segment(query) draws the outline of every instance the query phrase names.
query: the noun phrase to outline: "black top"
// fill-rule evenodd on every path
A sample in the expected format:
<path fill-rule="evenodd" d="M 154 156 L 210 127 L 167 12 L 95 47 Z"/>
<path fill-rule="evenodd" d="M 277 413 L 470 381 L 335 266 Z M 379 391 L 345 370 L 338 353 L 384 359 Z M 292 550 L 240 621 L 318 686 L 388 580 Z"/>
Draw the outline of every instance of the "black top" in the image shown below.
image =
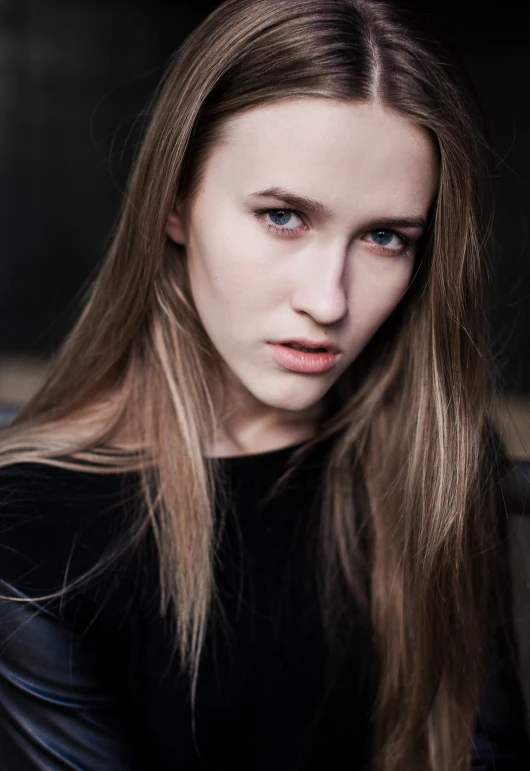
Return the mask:
<path fill-rule="evenodd" d="M 158 615 L 158 581 L 156 551 L 149 538 L 135 555 L 125 555 L 63 600 L 36 600 L 29 605 L 5 601 L 0 606 L 0 768 L 4 771 L 128 771 L 209 769 L 213 771 L 347 771 L 367 769 L 371 700 L 369 684 L 370 645 L 360 622 L 348 632 L 343 657 L 330 657 L 325 643 L 317 595 L 313 515 L 325 445 L 312 453 L 280 495 L 263 504 L 262 498 L 285 467 L 292 448 L 222 460 L 233 504 L 222 532 L 216 576 L 226 620 L 211 623 L 198 681 L 194 724 L 189 699 L 189 681 L 179 665 L 171 629 Z M 39 464 L 19 464 L 0 470 L 0 593 L 11 596 L 44 596 L 87 571 L 125 531 L 138 483 L 136 474 L 102 474 L 65 470 Z M 492 666 L 475 740 L 473 769 L 484 771 L 530 768 L 524 749 L 524 711 L 519 687 L 501 650 Z"/>

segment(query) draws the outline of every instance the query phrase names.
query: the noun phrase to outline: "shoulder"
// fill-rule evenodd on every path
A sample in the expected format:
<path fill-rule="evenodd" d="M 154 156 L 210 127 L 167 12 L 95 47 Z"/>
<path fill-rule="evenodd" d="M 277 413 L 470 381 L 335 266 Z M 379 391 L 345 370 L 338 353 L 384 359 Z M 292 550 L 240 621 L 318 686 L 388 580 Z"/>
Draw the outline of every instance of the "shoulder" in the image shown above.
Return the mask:
<path fill-rule="evenodd" d="M 131 494 L 137 487 L 135 475 L 99 473 L 67 469 L 36 462 L 15 464 L 0 468 L 0 579 L 16 585 L 20 590 L 43 593 L 56 591 L 67 581 L 71 581 L 90 570 L 123 532 Z"/>

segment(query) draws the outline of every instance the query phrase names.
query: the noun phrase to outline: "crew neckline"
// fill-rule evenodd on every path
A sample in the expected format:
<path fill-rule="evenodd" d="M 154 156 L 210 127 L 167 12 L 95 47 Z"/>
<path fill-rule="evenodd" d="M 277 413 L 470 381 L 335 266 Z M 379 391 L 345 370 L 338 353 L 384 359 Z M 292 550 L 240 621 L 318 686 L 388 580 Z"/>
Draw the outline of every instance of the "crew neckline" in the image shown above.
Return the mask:
<path fill-rule="evenodd" d="M 263 461 L 280 459 L 306 444 L 306 441 L 302 441 L 276 449 L 253 453 L 225 456 L 208 456 L 206 460 L 214 460 L 223 463 L 228 463 L 232 465 L 237 464 L 250 464 L 254 461 Z"/>

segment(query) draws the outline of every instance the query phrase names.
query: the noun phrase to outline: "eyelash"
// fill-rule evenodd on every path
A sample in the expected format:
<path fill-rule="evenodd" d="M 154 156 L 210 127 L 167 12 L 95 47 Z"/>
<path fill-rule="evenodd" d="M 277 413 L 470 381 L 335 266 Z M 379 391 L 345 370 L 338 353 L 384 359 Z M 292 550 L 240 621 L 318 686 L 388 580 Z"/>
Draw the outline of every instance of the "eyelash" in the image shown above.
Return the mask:
<path fill-rule="evenodd" d="M 262 209 L 256 212 L 257 218 L 264 223 L 267 229 L 280 236 L 292 237 L 300 232 L 301 228 L 283 228 L 267 220 L 265 215 L 281 212 L 294 214 L 303 220 L 304 218 L 301 212 L 285 207 Z M 381 230 L 385 231 L 394 235 L 401 241 L 402 246 L 399 250 L 372 243 L 370 248 L 375 252 L 386 255 L 408 256 L 410 249 L 410 239 L 403 234 L 396 231 L 391 228 L 382 226 L 372 229 L 369 233 Z"/>

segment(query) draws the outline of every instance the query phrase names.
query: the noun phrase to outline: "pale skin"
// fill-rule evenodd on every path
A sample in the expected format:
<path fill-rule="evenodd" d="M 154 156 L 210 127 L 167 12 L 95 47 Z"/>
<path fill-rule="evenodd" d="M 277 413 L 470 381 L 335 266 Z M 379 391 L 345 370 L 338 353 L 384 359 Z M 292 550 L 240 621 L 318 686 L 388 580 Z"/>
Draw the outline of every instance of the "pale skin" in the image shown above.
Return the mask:
<path fill-rule="evenodd" d="M 206 162 L 202 184 L 191 205 L 173 212 L 166 227 L 169 238 L 184 247 L 193 297 L 202 323 L 227 368 L 231 412 L 222 419 L 208 455 L 223 456 L 264 452 L 303 441 L 312 435 L 324 395 L 353 361 L 403 297 L 411 281 L 417 249 L 438 184 L 438 163 L 435 147 L 427 132 L 396 112 L 375 103 L 356 103 L 320 98 L 293 98 L 256 107 L 229 120 L 226 140 L 216 146 Z M 341 349 L 333 368 L 318 374 L 291 372 L 272 359 L 270 342 L 291 339 L 325 340 Z M 320 210 L 309 210 L 306 205 L 295 206 L 285 196 L 287 192 L 321 203 Z"/>

